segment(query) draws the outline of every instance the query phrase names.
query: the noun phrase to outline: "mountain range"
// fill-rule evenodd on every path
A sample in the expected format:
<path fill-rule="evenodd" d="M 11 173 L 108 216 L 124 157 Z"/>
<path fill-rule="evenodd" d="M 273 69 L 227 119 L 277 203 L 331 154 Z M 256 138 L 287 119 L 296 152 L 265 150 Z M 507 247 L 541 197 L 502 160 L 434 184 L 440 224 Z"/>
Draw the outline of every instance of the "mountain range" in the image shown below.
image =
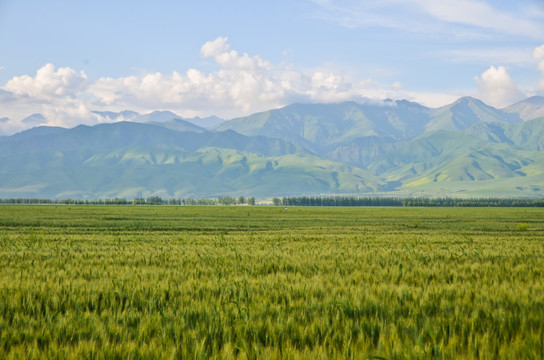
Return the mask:
<path fill-rule="evenodd" d="M 126 121 L 146 123 L 161 123 L 176 119 L 177 120 L 182 120 L 204 128 L 214 126 L 224 121 L 223 119 L 213 116 L 202 118 L 198 117 L 190 118 L 184 118 L 170 111 L 156 111 L 146 114 L 140 114 L 136 112 L 128 110 L 125 110 L 120 112 L 102 111 L 92 111 L 92 113 L 100 119 L 107 122 L 118 121 Z"/>
<path fill-rule="evenodd" d="M 0 197 L 67 198 L 95 199 L 99 198 L 160 196 L 164 198 L 234 196 L 241 195 L 258 197 L 347 194 L 351 195 L 446 196 L 509 196 L 538 197 L 544 195 L 544 97 L 535 96 L 503 109 L 494 108 L 475 98 L 464 97 L 452 104 L 435 109 L 405 100 L 346 102 L 335 104 L 296 104 L 226 121 L 215 117 L 186 119 L 165 111 L 142 115 L 131 111 L 94 113 L 109 122 L 93 126 L 81 125 L 71 129 L 56 127 L 37 127 L 9 136 L 0 137 Z M 42 115 L 34 114 L 32 122 Z"/>

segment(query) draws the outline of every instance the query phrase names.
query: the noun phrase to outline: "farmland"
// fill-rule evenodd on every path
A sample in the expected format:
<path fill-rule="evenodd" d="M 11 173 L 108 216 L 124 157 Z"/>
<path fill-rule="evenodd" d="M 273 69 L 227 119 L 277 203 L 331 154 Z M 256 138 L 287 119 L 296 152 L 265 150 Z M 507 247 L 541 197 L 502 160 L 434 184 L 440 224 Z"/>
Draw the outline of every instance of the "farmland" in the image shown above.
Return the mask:
<path fill-rule="evenodd" d="M 186 206 L 0 206 L 0 355 L 1 359 L 38 358 L 59 358 L 302 359 L 359 358 L 366 359 L 474 359 L 544 359 L 544 208 L 342 208 Z"/>

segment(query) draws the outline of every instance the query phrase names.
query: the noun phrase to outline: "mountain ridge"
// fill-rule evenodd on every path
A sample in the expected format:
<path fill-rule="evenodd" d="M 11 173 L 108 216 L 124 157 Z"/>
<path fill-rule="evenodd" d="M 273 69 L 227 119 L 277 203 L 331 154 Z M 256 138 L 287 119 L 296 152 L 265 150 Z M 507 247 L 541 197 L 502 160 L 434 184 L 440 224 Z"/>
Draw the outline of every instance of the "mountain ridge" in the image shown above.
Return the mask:
<path fill-rule="evenodd" d="M 449 105 L 435 109 L 405 100 L 386 100 L 377 102 L 324 104 L 294 104 L 226 121 L 207 129 L 168 112 L 154 112 L 143 118 L 134 112 L 96 114 L 118 120 L 131 116 L 134 121 L 114 121 L 91 126 L 80 125 L 73 128 L 37 127 L 9 136 L 0 137 L 0 197 L 67 197 L 78 198 L 162 196 L 167 197 L 241 195 L 264 197 L 289 195 L 380 194 L 439 196 L 494 195 L 544 197 L 544 118 L 537 117 L 544 108 L 544 98 L 530 98 L 503 109 L 494 108 L 475 98 L 464 97 Z"/>

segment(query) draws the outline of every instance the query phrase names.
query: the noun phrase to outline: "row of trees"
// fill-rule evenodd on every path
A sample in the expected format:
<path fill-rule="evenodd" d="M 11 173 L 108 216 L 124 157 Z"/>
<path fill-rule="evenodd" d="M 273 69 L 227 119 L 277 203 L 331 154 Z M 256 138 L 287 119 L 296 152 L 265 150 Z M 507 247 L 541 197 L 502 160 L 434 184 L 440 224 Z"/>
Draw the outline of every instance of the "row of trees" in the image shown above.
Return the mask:
<path fill-rule="evenodd" d="M 50 199 L 28 198 L 20 198 L 0 199 L 0 204 L 48 204 L 71 205 L 245 205 L 255 205 L 255 198 L 242 196 L 235 198 L 229 196 L 221 197 L 214 199 L 196 199 L 190 198 L 178 199 L 172 198 L 168 199 L 164 199 L 159 196 L 151 196 L 146 198 L 140 197 L 129 200 L 123 198 L 87 200 L 77 199 Z"/>
<path fill-rule="evenodd" d="M 300 197 L 293 197 L 273 198 L 273 205 L 278 206 L 394 206 L 417 207 L 544 207 L 544 198 L 522 199 L 496 198 L 471 198 L 467 199 L 457 198 L 409 198 L 387 197 L 354 197 L 346 196 L 324 197 L 315 197 L 304 196 Z"/>
<path fill-rule="evenodd" d="M 131 200 L 127 200 L 123 198 L 105 199 L 86 200 L 78 199 L 51 199 L 29 198 L 10 198 L 8 199 L 0 199 L 0 204 L 50 204 L 73 205 L 129 205 L 134 202 Z"/>
<path fill-rule="evenodd" d="M 544 207 L 544 198 L 523 199 L 495 198 L 471 198 L 467 199 L 455 198 L 410 198 L 388 197 L 356 197 L 348 196 L 320 197 L 302 196 L 300 197 L 285 197 L 281 198 L 275 197 L 272 200 L 273 205 L 278 206 L 394 206 L 417 207 Z M 226 196 L 215 199 L 195 199 L 191 198 L 165 199 L 158 196 L 151 196 L 146 198 L 140 197 L 130 200 L 122 198 L 90 200 L 72 199 L 49 199 L 27 198 L 0 199 L 0 204 L 53 204 L 76 205 L 247 205 L 255 205 L 255 198 L 241 196 L 237 198 Z"/>
<path fill-rule="evenodd" d="M 293 197 L 273 198 L 273 204 L 277 206 L 353 206 L 403 206 L 401 198 L 383 197 L 360 197 L 346 196 L 324 197 L 318 197 L 303 196 L 301 197 Z"/>

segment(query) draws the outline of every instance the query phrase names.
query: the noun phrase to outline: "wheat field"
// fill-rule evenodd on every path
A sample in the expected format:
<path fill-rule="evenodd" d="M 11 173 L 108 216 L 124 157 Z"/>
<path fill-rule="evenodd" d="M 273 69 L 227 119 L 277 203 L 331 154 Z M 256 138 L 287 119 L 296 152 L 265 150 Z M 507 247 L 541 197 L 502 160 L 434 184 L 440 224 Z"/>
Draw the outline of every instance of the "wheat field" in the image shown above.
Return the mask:
<path fill-rule="evenodd" d="M 544 359 L 544 208 L 342 208 L 186 206 L 15 206 L 0 205 L 0 359 L 42 358 L 63 359 L 498 359 Z"/>

